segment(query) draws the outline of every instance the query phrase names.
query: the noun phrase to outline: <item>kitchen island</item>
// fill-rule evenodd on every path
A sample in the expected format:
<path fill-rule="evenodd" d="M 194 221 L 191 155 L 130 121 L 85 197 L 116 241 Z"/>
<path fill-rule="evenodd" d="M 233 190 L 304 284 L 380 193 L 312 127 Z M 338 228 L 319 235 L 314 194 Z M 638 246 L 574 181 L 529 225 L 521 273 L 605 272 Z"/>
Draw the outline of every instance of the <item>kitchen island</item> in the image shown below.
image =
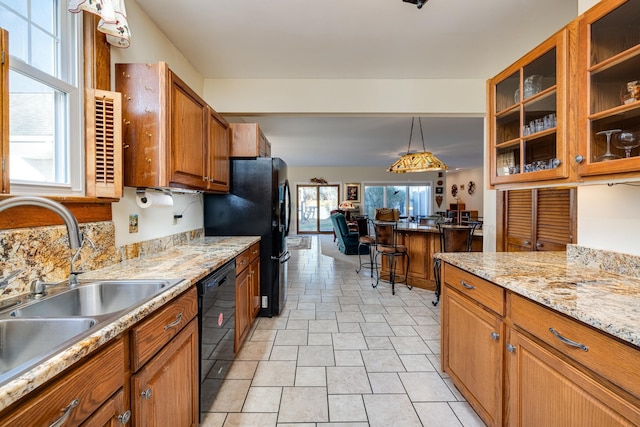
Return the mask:
<path fill-rule="evenodd" d="M 495 253 L 451 253 L 435 255 L 443 260 L 443 285 L 441 331 L 442 369 L 451 376 L 455 384 L 486 424 L 491 426 L 548 425 L 640 425 L 640 375 L 637 369 L 640 364 L 640 278 L 632 268 L 609 261 L 610 271 L 591 267 L 599 263 L 585 259 L 571 244 L 567 252 Z"/>
<path fill-rule="evenodd" d="M 83 274 L 79 279 L 183 279 L 180 283 L 142 305 L 126 313 L 97 331 L 28 371 L 9 381 L 0 387 L 0 412 L 19 400 L 25 397 L 66 370 L 70 370 L 122 337 L 130 328 L 161 310 L 165 306 L 177 301 L 194 287 L 197 281 L 225 264 L 259 241 L 259 236 L 242 236 L 240 237 L 203 237 L 156 254 L 133 259 Z"/>
<path fill-rule="evenodd" d="M 433 226 L 425 226 L 414 223 L 403 223 L 401 222 L 397 224 L 397 243 L 406 246 L 409 258 L 408 285 L 430 290 L 435 290 L 435 283 L 433 263 L 433 255 L 440 251 L 439 233 L 438 228 Z M 475 229 L 472 244 L 472 251 L 483 251 L 483 238 L 482 229 Z M 398 263 L 396 270 L 397 275 L 404 276 L 406 267 L 403 257 L 403 261 Z M 388 276 L 388 268 L 386 257 L 383 257 L 381 271 L 382 269 L 382 276 Z"/>

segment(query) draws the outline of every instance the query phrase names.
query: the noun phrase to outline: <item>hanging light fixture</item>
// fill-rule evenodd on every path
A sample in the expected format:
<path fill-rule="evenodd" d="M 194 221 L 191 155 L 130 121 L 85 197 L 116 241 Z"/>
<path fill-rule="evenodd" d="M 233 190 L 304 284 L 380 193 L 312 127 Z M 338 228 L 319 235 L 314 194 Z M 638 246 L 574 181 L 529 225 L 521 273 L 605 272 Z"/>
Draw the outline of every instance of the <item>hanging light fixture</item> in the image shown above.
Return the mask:
<path fill-rule="evenodd" d="M 419 116 L 419 122 L 423 148 L 422 152 L 411 153 L 410 149 L 415 118 L 412 118 L 411 129 L 407 154 L 403 155 L 387 169 L 388 172 L 401 173 L 449 170 L 447 166 L 430 152 L 427 152 L 425 148 L 424 139 L 421 122 L 421 118 Z"/>

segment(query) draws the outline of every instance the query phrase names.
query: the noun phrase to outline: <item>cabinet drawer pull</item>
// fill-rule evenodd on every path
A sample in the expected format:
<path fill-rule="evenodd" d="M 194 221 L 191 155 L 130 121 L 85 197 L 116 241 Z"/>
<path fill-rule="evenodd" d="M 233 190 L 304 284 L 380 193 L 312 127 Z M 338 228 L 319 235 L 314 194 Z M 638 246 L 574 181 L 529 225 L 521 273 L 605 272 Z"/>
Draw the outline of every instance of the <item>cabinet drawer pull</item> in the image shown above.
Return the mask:
<path fill-rule="evenodd" d="M 70 404 L 64 409 L 63 414 L 60 418 L 50 425 L 50 427 L 60 427 L 66 422 L 70 415 L 72 410 L 79 405 L 79 398 L 78 400 L 77 398 L 72 400 Z"/>
<path fill-rule="evenodd" d="M 131 412 L 132 411 L 128 410 L 122 414 L 118 415 L 117 419 L 118 421 L 119 422 L 124 425 L 127 424 L 131 417 Z"/>
<path fill-rule="evenodd" d="M 152 392 L 151 388 L 149 388 L 141 392 L 140 396 L 147 400 L 149 400 L 152 394 Z"/>
<path fill-rule="evenodd" d="M 165 331 L 176 326 L 182 322 L 182 318 L 183 314 L 184 313 L 180 312 L 174 321 L 167 324 L 164 328 Z"/>
<path fill-rule="evenodd" d="M 475 286 L 471 285 L 466 283 L 465 281 L 461 280 L 460 282 L 462 286 L 466 288 L 467 289 L 475 289 Z"/>
<path fill-rule="evenodd" d="M 513 353 L 515 352 L 516 348 L 516 347 L 510 344 L 507 344 L 506 348 L 508 352 Z"/>
<path fill-rule="evenodd" d="M 562 342 L 573 347 L 579 348 L 586 352 L 587 350 L 588 352 L 588 346 L 569 339 L 563 336 L 559 333 L 552 327 L 548 330 L 554 335 Z"/>
<path fill-rule="evenodd" d="M 491 336 L 492 340 L 497 341 L 499 338 L 500 336 L 501 335 L 495 332 L 491 332 Z"/>

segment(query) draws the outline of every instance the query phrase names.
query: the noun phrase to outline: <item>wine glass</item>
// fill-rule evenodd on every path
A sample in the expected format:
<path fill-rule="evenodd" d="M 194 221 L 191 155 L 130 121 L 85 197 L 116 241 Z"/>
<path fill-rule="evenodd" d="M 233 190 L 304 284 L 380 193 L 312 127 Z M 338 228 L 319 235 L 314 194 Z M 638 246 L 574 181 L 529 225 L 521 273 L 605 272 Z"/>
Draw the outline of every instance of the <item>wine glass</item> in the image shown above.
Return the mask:
<path fill-rule="evenodd" d="M 606 153 L 596 158 L 595 161 L 596 162 L 606 161 L 621 158 L 618 155 L 611 153 L 610 145 L 611 143 L 611 135 L 619 133 L 623 131 L 620 129 L 612 129 L 608 130 L 601 131 L 596 133 L 596 135 L 606 135 Z"/>
<path fill-rule="evenodd" d="M 630 159 L 632 150 L 640 145 L 640 138 L 637 132 L 631 132 L 625 131 L 616 136 L 614 141 L 614 145 L 618 148 L 625 150 L 625 157 Z"/>

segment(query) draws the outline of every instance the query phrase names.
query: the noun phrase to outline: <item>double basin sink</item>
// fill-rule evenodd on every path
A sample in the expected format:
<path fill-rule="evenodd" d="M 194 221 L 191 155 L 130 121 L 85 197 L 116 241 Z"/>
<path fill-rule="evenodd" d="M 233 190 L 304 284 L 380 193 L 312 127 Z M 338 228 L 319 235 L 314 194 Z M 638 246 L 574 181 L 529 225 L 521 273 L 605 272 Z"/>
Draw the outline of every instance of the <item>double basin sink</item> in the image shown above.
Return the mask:
<path fill-rule="evenodd" d="M 102 327 L 140 306 L 182 281 L 180 278 L 173 280 L 105 280 L 89 281 L 70 289 L 66 283 L 58 285 L 49 295 L 38 299 L 29 299 L 0 313 L 0 386 L 95 332 Z"/>

